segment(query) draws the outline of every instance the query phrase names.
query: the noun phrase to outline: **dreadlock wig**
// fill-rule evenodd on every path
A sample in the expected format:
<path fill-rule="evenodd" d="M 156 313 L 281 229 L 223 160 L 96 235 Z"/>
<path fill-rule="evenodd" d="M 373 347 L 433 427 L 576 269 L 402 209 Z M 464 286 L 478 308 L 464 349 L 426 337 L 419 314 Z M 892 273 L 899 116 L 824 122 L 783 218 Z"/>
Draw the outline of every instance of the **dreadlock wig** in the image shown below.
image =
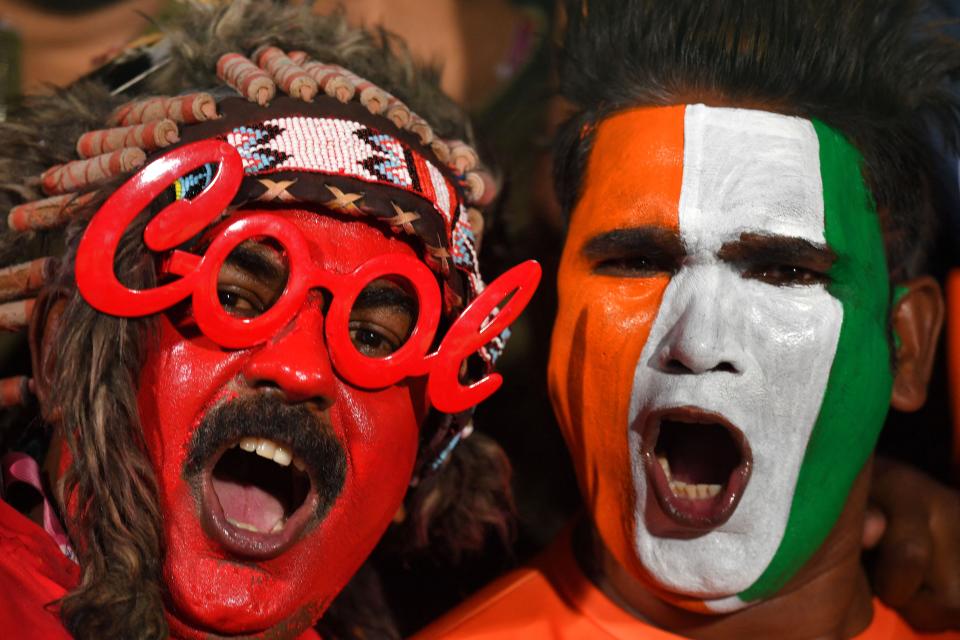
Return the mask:
<path fill-rule="evenodd" d="M 722 0 L 662 2 L 651 0 L 621 2 L 576 0 L 568 3 L 569 28 L 562 54 L 562 92 L 579 110 L 562 135 L 555 165 L 558 193 L 565 210 L 570 211 L 578 196 L 581 176 L 590 147 L 592 126 L 607 115 L 630 107 L 698 103 L 753 108 L 820 120 L 844 134 L 864 156 L 863 173 L 882 219 L 892 280 L 897 282 L 921 273 L 934 230 L 928 195 L 930 152 L 927 147 L 928 132 L 935 129 L 954 147 L 958 138 L 958 96 L 949 83 L 960 71 L 960 45 L 921 20 L 921 0 L 833 0 L 766 2 L 759 0 Z"/>
<path fill-rule="evenodd" d="M 489 178 L 472 171 L 477 159 L 469 146 L 470 130 L 460 111 L 438 90 L 436 72 L 415 65 L 404 46 L 387 32 L 372 33 L 348 27 L 340 14 L 324 17 L 278 3 L 236 0 L 231 4 L 192 2 L 169 23 L 162 26 L 161 58 L 147 59 L 142 74 L 123 86 L 112 76 L 129 60 L 124 60 L 51 96 L 27 99 L 19 113 L 0 125 L 0 209 L 12 212 L 0 238 L 0 263 L 8 266 L 44 256 L 40 288 L 33 277 L 28 288 L 37 301 L 17 302 L 13 314 L 44 331 L 34 337 L 34 376 L 43 380 L 50 397 L 40 397 L 43 413 L 68 443 L 68 459 L 56 493 L 82 570 L 82 583 L 59 603 L 64 626 L 77 638 L 167 637 L 161 568 L 164 551 L 155 475 L 144 447 L 136 396 L 138 377 L 153 335 L 154 318 L 123 319 L 96 312 L 77 292 L 74 269 L 77 246 L 90 217 L 142 161 L 126 142 L 176 138 L 159 125 L 126 133 L 119 150 L 112 150 L 103 129 L 139 122 L 128 114 L 143 107 L 148 96 L 191 96 L 200 91 L 223 97 L 225 82 L 261 105 L 275 82 L 233 52 L 251 54 L 268 46 L 348 69 L 354 76 L 327 91 L 346 102 L 355 92 L 383 102 L 382 110 L 402 104 L 395 112 L 398 125 L 416 132 L 422 141 L 466 176 L 466 188 L 492 195 Z M 446 466 L 424 477 L 407 499 L 407 547 L 439 546 L 454 554 L 481 546 L 488 528 L 506 534 L 507 516 L 512 507 L 508 491 L 509 467 L 498 446 L 478 435 L 452 450 L 444 440 Z M 146 288 L 156 284 L 156 263 L 139 241 L 152 211 L 147 211 L 125 232 L 114 262 L 127 287 Z M 52 191 L 46 168 L 76 162 L 78 151 L 99 161 L 52 177 L 61 195 L 31 206 Z M 159 108 L 193 110 L 193 119 L 209 116 L 210 104 L 177 98 Z M 424 463 L 436 456 L 436 430 L 423 429 L 421 437 Z M 278 67 L 273 75 L 291 97 L 297 90 Z M 97 189 L 77 196 L 86 179 L 99 171 Z M 52 307 L 63 311 L 54 322 L 45 322 Z M 347 621 L 337 627 L 355 629 L 361 622 Z M 480 481 L 465 482 L 465 474 Z M 468 143 L 444 144 L 453 139 Z"/>

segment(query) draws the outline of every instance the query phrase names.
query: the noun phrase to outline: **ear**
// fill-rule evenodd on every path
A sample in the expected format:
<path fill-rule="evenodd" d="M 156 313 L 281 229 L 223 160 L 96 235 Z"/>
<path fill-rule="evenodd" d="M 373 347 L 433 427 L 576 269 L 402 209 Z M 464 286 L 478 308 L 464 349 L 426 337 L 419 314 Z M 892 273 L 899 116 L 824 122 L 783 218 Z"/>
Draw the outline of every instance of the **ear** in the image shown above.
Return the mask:
<path fill-rule="evenodd" d="M 55 343 L 61 318 L 67 303 L 65 295 L 60 291 L 45 289 L 39 295 L 30 321 L 28 337 L 35 390 L 43 419 L 50 424 L 56 424 L 58 420 L 58 413 L 52 405 L 51 391 L 57 364 Z"/>
<path fill-rule="evenodd" d="M 890 404 L 900 411 L 915 411 L 923 406 L 927 398 L 927 387 L 931 374 L 944 314 L 944 304 L 942 292 L 938 283 L 932 277 L 924 276 L 899 285 L 905 291 L 894 304 L 891 316 L 891 325 L 896 338 L 895 375 Z"/>

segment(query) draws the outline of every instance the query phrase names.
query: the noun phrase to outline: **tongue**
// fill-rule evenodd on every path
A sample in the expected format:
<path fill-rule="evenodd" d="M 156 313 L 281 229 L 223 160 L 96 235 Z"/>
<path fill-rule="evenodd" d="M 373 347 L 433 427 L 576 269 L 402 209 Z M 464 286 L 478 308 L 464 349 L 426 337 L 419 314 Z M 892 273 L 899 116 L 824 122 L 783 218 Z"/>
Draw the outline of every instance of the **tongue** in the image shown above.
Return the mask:
<path fill-rule="evenodd" d="M 280 501 L 269 493 L 253 485 L 244 484 L 231 480 L 220 479 L 213 477 L 213 487 L 220 501 L 225 517 L 234 522 L 249 525 L 264 533 L 270 532 L 273 528 L 284 516 L 284 508 Z"/>

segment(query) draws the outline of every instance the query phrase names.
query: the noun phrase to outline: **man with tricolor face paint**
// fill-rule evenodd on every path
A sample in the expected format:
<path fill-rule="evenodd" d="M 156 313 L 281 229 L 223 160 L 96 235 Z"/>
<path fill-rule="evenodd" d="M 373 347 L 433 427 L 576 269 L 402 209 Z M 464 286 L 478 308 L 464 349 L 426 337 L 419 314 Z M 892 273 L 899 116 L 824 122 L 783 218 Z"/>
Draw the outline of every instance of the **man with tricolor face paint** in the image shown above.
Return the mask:
<path fill-rule="evenodd" d="M 564 428 L 583 439 L 575 460 L 603 542 L 621 565 L 650 580 L 670 599 L 695 599 L 711 610 L 729 611 L 774 594 L 802 566 L 834 526 L 852 484 L 870 452 L 888 405 L 893 381 L 888 344 L 889 289 L 879 221 L 860 178 L 860 155 L 839 133 L 816 121 L 757 110 L 698 105 L 633 109 L 605 118 L 595 132 L 582 195 L 574 211 L 559 278 L 561 300 L 551 362 L 551 386 Z M 595 402 L 613 389 L 612 402 Z M 620 434 L 609 426 L 618 423 L 627 425 Z"/>
<path fill-rule="evenodd" d="M 468 143 L 465 120 L 418 67 L 384 41 L 331 18 L 275 3 L 237 3 L 193 9 L 168 30 L 169 39 L 123 57 L 158 74 L 133 77 L 114 91 L 93 80 L 37 102 L 2 131 L 4 184 L 23 181 L 3 234 L 5 254 L 24 259 L 23 232 L 44 231 L 60 254 L 4 270 L 5 320 L 30 324 L 35 380 L 3 383 L 8 391 L 36 391 L 46 428 L 33 434 L 32 456 L 22 451 L 4 459 L 5 480 L 37 490 L 34 520 L 0 499 L 0 626 L 9 637 L 77 638 L 317 638 L 328 629 L 397 636 L 375 590 L 362 591 L 364 614 L 334 603 L 391 523 L 407 520 L 426 540 L 459 551 L 505 519 L 507 465 L 496 446 L 470 439 L 472 410 L 501 384 L 489 366 L 502 348 L 505 329 L 527 304 L 539 278 L 539 266 L 529 261 L 485 286 L 477 262 L 482 207 L 495 197 L 494 182 Z M 445 464 L 459 468 L 464 446 L 476 468 L 493 475 L 481 490 L 445 478 Z M 474 511 L 445 523 L 435 505 L 463 499 Z M 103 70 L 102 78 L 124 73 L 120 65 Z M 36 155 L 36 132 L 42 131 L 44 152 Z M 282 34 L 281 42 L 264 42 L 264 33 Z"/>
<path fill-rule="evenodd" d="M 508 629 L 529 638 L 913 638 L 919 634 L 872 596 L 859 559 L 874 447 L 889 407 L 910 411 L 922 406 L 942 316 L 940 289 L 922 270 L 932 218 L 922 136 L 914 128 L 922 113 L 947 131 L 958 132 L 955 103 L 943 97 L 949 73 L 960 69 L 958 45 L 927 40 L 912 29 L 913 3 L 892 0 L 868 7 L 839 2 L 679 2 L 571 2 L 562 88 L 579 110 L 561 134 L 555 176 L 570 223 L 558 274 L 559 309 L 553 332 L 548 382 L 553 404 L 573 461 L 587 514 L 529 567 L 508 575 L 429 629 L 424 638 L 494 637 Z"/>

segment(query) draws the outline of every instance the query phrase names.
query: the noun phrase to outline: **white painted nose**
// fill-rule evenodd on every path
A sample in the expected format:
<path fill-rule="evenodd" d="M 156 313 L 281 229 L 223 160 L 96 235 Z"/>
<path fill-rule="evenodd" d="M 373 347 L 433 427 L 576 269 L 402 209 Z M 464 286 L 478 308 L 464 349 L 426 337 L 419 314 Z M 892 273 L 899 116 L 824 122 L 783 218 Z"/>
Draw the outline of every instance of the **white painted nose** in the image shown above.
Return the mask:
<path fill-rule="evenodd" d="M 666 373 L 683 374 L 702 374 L 712 372 L 743 373 L 745 361 L 741 337 L 745 314 L 749 314 L 749 300 L 739 295 L 738 276 L 719 265 L 700 265 L 683 268 L 676 274 L 665 292 L 659 315 L 666 322 L 659 333 L 661 337 L 654 356 L 654 366 Z"/>

